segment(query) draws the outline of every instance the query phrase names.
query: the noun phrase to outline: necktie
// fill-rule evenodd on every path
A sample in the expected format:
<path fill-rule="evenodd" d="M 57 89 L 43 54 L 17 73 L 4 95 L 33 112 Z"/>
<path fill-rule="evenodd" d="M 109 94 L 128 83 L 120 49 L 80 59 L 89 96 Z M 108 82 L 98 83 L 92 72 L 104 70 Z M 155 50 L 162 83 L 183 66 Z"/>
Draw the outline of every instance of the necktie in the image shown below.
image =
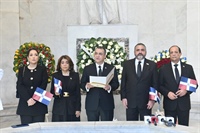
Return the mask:
<path fill-rule="evenodd" d="M 137 71 L 137 76 L 140 77 L 141 75 L 141 61 L 138 62 Z"/>
<path fill-rule="evenodd" d="M 173 65 L 175 66 L 175 74 L 177 85 L 179 82 L 179 77 L 180 79 L 178 68 L 177 69 L 178 64 Z"/>
<path fill-rule="evenodd" d="M 101 66 L 97 66 L 99 67 L 99 71 L 98 75 L 101 76 L 102 74 Z"/>

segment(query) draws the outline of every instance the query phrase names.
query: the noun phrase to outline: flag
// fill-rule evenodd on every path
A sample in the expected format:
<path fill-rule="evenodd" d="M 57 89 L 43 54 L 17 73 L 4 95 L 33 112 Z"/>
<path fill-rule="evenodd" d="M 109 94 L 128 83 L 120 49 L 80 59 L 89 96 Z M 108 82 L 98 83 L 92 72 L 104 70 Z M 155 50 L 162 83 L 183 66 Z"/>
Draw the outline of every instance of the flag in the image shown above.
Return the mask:
<path fill-rule="evenodd" d="M 149 99 L 152 100 L 156 101 L 156 102 L 160 103 L 160 98 L 158 93 L 156 89 L 152 87 L 150 87 L 149 94 Z"/>
<path fill-rule="evenodd" d="M 179 88 L 185 90 L 193 92 L 196 92 L 197 85 L 197 81 L 196 80 L 185 77 L 182 76 L 180 81 Z"/>
<path fill-rule="evenodd" d="M 61 94 L 62 88 L 62 84 L 61 80 L 59 80 L 55 78 L 54 79 L 54 91 L 60 94 Z"/>
<path fill-rule="evenodd" d="M 44 103 L 42 104 L 48 105 L 50 102 L 53 96 L 51 93 L 44 90 L 38 87 L 37 86 L 36 90 L 33 95 L 32 98 L 39 102 Z"/>

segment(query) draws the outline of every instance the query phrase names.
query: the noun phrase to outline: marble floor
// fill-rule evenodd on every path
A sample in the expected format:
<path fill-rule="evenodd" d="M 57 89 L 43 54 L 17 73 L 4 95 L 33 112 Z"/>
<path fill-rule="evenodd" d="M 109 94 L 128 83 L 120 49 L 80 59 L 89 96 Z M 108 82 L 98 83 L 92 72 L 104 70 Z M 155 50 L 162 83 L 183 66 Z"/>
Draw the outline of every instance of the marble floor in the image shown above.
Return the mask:
<path fill-rule="evenodd" d="M 20 120 L 19 116 L 15 114 L 16 110 L 16 106 L 12 106 L 8 107 L 5 107 L 4 110 L 0 111 L 0 133 L 1 133 L 1 129 L 3 128 L 10 127 L 12 125 L 20 124 Z M 195 127 L 196 133 L 200 133 L 200 113 L 194 113 L 197 111 L 199 112 L 200 111 L 199 108 L 195 108 L 198 110 L 193 109 L 189 112 L 191 112 L 190 117 L 190 126 Z M 51 120 L 51 114 L 50 112 L 47 116 L 46 114 L 46 122 L 50 122 Z M 81 118 L 81 121 L 86 121 L 84 114 Z M 82 111 L 82 114 L 86 113 Z M 122 120 L 117 120 L 120 121 Z"/>
<path fill-rule="evenodd" d="M 5 107 L 4 105 L 4 110 L 1 110 L 0 113 L 0 133 L 1 133 L 1 129 L 4 128 L 9 127 L 13 125 L 20 124 L 20 119 L 18 115 L 16 115 L 16 105 L 6 105 Z M 196 131 L 196 133 L 200 133 L 200 103 L 194 103 L 193 101 L 192 106 L 190 112 L 190 121 L 189 125 L 195 129 Z M 122 105 L 120 99 L 118 95 L 116 95 L 114 96 L 115 102 L 115 108 L 114 112 L 115 116 L 114 116 L 115 121 L 125 121 L 125 110 Z M 84 110 L 85 104 L 85 96 L 82 96 L 82 101 L 81 118 L 81 122 L 85 122 L 87 121 L 85 109 Z M 51 115 L 52 103 L 54 102 L 51 102 L 50 106 L 49 104 L 49 113 L 50 114 L 46 115 L 46 122 L 51 122 Z M 156 104 L 153 109 L 152 111 L 155 115 L 156 110 L 163 106 L 161 105 L 159 106 Z M 161 109 L 160 109 L 161 111 L 163 110 Z"/>

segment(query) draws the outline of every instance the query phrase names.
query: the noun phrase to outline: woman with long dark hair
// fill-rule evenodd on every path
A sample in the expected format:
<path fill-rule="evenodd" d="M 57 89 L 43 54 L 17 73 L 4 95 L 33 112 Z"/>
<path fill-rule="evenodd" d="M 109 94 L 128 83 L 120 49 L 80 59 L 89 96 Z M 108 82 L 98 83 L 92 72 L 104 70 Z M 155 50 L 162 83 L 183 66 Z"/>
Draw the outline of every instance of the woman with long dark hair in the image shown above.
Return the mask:
<path fill-rule="evenodd" d="M 62 55 L 58 60 L 57 67 L 57 72 L 54 73 L 52 77 L 51 89 L 51 93 L 54 94 L 54 101 L 52 113 L 52 120 L 53 122 L 64 121 L 80 121 L 81 102 L 80 87 L 80 82 L 79 75 L 78 73 L 74 71 L 74 65 L 70 57 L 66 55 Z M 60 91 L 57 89 L 62 88 Z"/>
<path fill-rule="evenodd" d="M 17 109 L 17 114 L 20 115 L 21 123 L 23 124 L 27 124 L 37 122 L 44 122 L 45 120 L 45 115 L 47 112 L 47 106 L 39 102 L 35 101 L 32 97 L 37 87 L 46 90 L 47 85 L 48 81 L 48 76 L 47 71 L 45 66 L 42 66 L 38 64 L 39 56 L 39 54 L 37 50 L 33 48 L 29 50 L 27 54 L 27 58 L 29 63 L 29 65 L 21 67 L 20 66 L 18 75 L 17 84 L 17 95 L 19 98 L 19 103 Z"/>

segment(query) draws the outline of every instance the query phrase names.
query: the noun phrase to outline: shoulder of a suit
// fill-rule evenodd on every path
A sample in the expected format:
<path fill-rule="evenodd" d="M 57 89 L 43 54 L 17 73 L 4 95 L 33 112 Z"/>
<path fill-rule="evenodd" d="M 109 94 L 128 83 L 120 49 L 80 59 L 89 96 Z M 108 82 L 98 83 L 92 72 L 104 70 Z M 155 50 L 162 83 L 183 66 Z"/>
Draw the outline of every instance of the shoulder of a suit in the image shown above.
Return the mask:
<path fill-rule="evenodd" d="M 192 67 L 192 65 L 184 63 L 181 63 L 181 65 L 183 68 L 186 67 Z"/>

